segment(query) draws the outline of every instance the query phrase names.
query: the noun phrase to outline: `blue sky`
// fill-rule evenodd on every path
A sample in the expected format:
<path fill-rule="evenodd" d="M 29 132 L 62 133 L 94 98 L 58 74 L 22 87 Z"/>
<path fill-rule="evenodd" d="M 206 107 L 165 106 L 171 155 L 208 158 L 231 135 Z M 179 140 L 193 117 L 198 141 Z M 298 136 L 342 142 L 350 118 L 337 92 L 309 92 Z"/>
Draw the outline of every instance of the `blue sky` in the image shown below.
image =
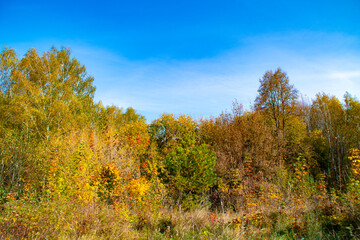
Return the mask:
<path fill-rule="evenodd" d="M 258 81 L 266 71 L 280 67 L 288 73 L 291 83 L 304 95 L 311 99 L 319 92 L 325 92 L 341 98 L 346 91 L 360 97 L 360 1 L 356 0 L 330 1 L 266 1 L 262 0 L 234 1 L 227 0 L 217 1 L 143 1 L 139 0 L 131 1 L 34 1 L 0 0 L 0 44 L 15 48 L 21 57 L 32 46 L 39 51 L 48 51 L 51 46 L 71 48 L 73 56 L 79 59 L 87 68 L 88 73 L 95 77 L 96 99 L 101 101 L 106 105 L 117 105 L 124 108 L 132 106 L 150 121 L 164 113 L 187 114 L 197 117 L 215 116 L 230 108 L 235 98 L 247 108 L 254 102 L 259 85 Z"/>

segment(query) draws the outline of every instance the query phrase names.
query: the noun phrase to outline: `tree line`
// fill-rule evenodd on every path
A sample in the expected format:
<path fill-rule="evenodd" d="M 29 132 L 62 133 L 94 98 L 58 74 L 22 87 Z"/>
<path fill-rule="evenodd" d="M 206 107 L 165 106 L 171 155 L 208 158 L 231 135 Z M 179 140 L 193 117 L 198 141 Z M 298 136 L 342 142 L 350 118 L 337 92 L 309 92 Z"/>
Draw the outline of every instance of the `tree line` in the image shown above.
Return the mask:
<path fill-rule="evenodd" d="M 311 233 L 308 226 L 309 216 L 316 215 L 315 221 L 321 221 L 319 228 L 323 234 L 336 230 L 342 237 L 359 236 L 360 189 L 358 185 L 360 177 L 359 152 L 360 146 L 360 101 L 346 92 L 342 102 L 330 94 L 318 93 L 313 100 L 301 99 L 298 91 L 290 82 L 288 75 L 280 68 L 265 73 L 261 78 L 257 96 L 251 110 L 245 110 L 235 100 L 232 110 L 212 118 L 197 120 L 185 115 L 163 114 L 149 124 L 133 108 L 123 109 L 117 106 L 106 106 L 94 100 L 95 87 L 94 80 L 76 58 L 72 58 L 70 49 L 54 47 L 41 55 L 34 49 L 30 49 L 23 58 L 18 58 L 14 49 L 4 48 L 0 54 L 0 197 L 2 207 L 0 228 L 7 232 L 8 237 L 33 237 L 40 233 L 44 237 L 54 237 L 60 234 L 73 237 L 80 233 L 59 220 L 45 218 L 51 226 L 58 224 L 67 231 L 55 230 L 49 234 L 43 226 L 44 216 L 39 216 L 36 230 L 29 227 L 30 221 L 22 208 L 18 207 L 19 217 L 10 224 L 7 213 L 14 212 L 15 203 L 23 201 L 33 207 L 47 205 L 46 209 L 54 215 L 56 208 L 95 206 L 111 207 L 122 220 L 133 224 L 138 231 L 148 228 L 151 222 L 158 227 L 160 234 L 171 234 L 161 230 L 162 223 L 169 227 L 174 223 L 159 220 L 161 213 L 170 208 L 182 211 L 190 211 L 206 206 L 210 211 L 242 213 L 242 217 L 234 217 L 229 224 L 269 229 L 280 234 L 279 220 L 287 210 L 285 206 L 295 205 L 300 201 L 310 203 L 296 211 L 297 220 L 287 220 L 286 235 L 301 237 Z M 267 210 L 261 210 L 261 206 L 267 206 Z M 70 214 L 73 220 L 79 216 Z"/>

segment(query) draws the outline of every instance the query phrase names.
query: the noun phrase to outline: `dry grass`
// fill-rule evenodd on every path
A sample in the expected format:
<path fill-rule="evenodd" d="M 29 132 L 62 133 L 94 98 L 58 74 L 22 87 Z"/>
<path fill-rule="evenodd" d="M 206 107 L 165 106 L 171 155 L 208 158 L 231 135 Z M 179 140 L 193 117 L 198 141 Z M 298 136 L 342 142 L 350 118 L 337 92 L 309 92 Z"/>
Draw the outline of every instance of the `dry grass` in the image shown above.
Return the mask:
<path fill-rule="evenodd" d="M 130 202 L 119 204 L 109 204 L 102 202 L 95 202 L 86 205 L 53 199 L 44 199 L 40 201 L 31 201 L 27 199 L 13 199 L 2 205 L 0 216 L 0 239 L 356 239 L 358 231 L 356 219 L 358 215 L 355 210 L 357 206 L 355 201 L 350 208 L 342 202 L 342 198 L 334 194 L 325 198 L 315 195 L 316 191 L 312 194 L 284 189 L 280 192 L 267 185 L 257 198 L 253 195 L 244 196 L 243 206 L 237 206 L 236 211 L 232 210 L 221 211 L 213 209 L 208 205 L 198 205 L 194 208 L 186 211 L 177 206 L 166 204 L 161 204 L 157 211 L 150 211 L 142 205 L 137 205 Z M 351 199 L 350 195 L 344 199 Z"/>

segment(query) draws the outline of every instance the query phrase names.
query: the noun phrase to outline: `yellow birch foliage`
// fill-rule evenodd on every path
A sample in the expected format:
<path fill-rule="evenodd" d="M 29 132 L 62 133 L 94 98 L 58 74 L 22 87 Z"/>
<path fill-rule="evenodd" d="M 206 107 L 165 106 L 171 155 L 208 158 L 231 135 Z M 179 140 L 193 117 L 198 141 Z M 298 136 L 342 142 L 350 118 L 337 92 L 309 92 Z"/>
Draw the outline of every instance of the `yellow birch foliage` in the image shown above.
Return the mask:
<path fill-rule="evenodd" d="M 138 201 L 142 201 L 143 198 L 150 188 L 150 183 L 143 177 L 142 177 L 138 179 L 133 179 L 128 183 L 126 187 L 131 197 Z"/>
<path fill-rule="evenodd" d="M 87 132 L 85 131 L 80 134 L 73 133 L 63 139 L 57 139 L 53 141 L 51 146 L 49 149 L 49 165 L 47 190 L 51 197 L 60 197 L 61 199 L 75 201 L 83 204 L 87 204 L 95 200 L 96 200 L 96 192 L 97 186 L 92 184 L 91 183 L 91 177 L 98 165 L 94 160 L 93 153 L 87 141 Z"/>
<path fill-rule="evenodd" d="M 348 158 L 351 162 L 351 167 L 353 174 L 353 178 L 356 180 L 360 180 L 360 150 L 358 149 L 351 149 L 350 152 L 350 156 Z"/>

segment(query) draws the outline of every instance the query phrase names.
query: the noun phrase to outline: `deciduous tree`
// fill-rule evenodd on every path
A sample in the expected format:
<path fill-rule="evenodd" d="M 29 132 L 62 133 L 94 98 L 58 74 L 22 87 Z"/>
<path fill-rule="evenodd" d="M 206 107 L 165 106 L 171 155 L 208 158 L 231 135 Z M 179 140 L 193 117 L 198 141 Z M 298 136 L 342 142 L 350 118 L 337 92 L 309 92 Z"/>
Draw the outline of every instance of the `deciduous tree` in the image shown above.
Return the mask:
<path fill-rule="evenodd" d="M 294 105 L 297 100 L 298 96 L 298 91 L 289 83 L 289 79 L 286 73 L 279 68 L 274 72 L 270 71 L 266 72 L 260 81 L 260 86 L 258 90 L 258 95 L 255 101 L 255 109 L 265 112 L 266 115 L 273 124 L 274 126 L 276 135 L 279 135 L 279 133 L 285 131 L 287 122 L 290 117 L 294 111 Z"/>

